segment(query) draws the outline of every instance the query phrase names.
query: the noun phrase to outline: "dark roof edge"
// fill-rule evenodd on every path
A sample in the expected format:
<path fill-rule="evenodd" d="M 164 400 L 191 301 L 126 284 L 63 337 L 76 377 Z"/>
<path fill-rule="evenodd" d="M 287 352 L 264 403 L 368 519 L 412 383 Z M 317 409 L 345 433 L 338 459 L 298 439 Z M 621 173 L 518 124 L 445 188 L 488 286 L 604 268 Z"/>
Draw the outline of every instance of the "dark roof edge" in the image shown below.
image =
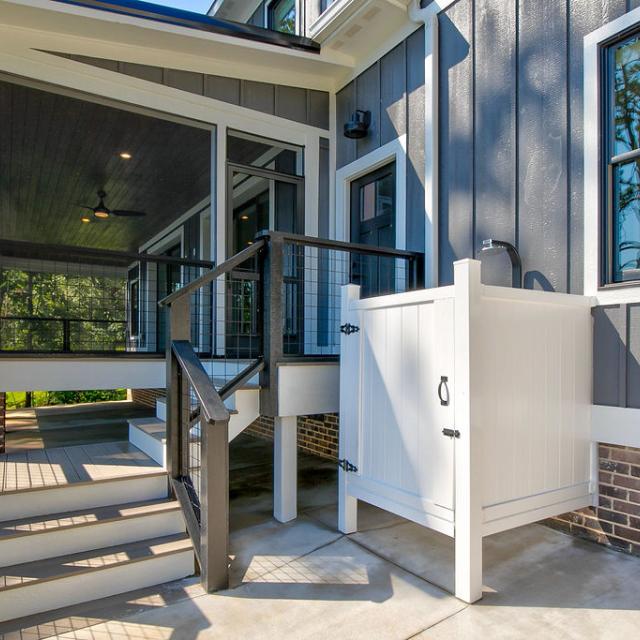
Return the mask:
<path fill-rule="evenodd" d="M 320 53 L 320 45 L 315 41 L 305 37 L 286 34 L 250 25 L 233 22 L 185 10 L 155 4 L 138 0 L 52 0 L 57 2 L 101 10 L 185 27 L 216 34 L 225 35 L 267 44 L 314 53 Z"/>

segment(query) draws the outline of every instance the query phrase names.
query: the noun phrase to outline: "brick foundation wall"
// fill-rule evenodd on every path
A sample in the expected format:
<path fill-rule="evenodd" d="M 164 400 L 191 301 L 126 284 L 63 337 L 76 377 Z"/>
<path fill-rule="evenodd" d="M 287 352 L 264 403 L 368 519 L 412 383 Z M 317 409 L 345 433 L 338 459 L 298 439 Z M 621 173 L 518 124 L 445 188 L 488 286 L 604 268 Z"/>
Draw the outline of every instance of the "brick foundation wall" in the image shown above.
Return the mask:
<path fill-rule="evenodd" d="M 338 450 L 338 437 L 339 421 L 337 413 L 311 416 L 299 416 L 297 426 L 297 442 L 299 450 L 332 460 L 337 460 Z M 274 423 L 272 418 L 261 416 L 245 431 L 250 434 L 264 439 L 273 440 L 274 434 Z"/>
<path fill-rule="evenodd" d="M 549 526 L 630 554 L 640 555 L 640 449 L 608 444 L 599 444 L 599 503 L 597 507 L 591 507 L 575 512 L 563 514 L 546 522 Z"/>
<path fill-rule="evenodd" d="M 0 454 L 5 452 L 6 421 L 6 392 L 0 392 Z"/>
<path fill-rule="evenodd" d="M 136 403 L 141 405 L 150 407 L 155 409 L 156 404 L 155 402 L 157 398 L 164 398 L 166 394 L 165 388 L 160 388 L 158 389 L 132 389 L 132 400 Z"/>

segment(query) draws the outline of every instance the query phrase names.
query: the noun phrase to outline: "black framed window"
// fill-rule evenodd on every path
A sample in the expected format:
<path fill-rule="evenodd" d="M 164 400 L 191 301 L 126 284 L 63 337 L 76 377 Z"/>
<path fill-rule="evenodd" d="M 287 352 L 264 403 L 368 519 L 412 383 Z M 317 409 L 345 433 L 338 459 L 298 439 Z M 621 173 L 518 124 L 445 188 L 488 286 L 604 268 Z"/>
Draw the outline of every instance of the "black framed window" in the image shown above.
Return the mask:
<path fill-rule="evenodd" d="M 605 78 L 605 107 L 603 111 L 605 121 L 606 201 L 603 219 L 601 284 L 605 286 L 633 281 L 640 281 L 640 34 L 635 34 L 609 46 L 604 50 Z"/>
<path fill-rule="evenodd" d="M 268 29 L 290 34 L 296 34 L 296 0 L 272 0 L 268 6 Z"/>

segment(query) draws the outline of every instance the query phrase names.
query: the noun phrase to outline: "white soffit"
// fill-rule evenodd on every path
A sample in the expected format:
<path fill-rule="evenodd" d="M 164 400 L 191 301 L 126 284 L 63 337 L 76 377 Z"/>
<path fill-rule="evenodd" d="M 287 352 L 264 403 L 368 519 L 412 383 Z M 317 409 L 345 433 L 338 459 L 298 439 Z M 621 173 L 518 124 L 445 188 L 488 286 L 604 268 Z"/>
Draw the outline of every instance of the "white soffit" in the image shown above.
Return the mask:
<path fill-rule="evenodd" d="M 419 26 L 409 20 L 407 7 L 409 0 L 339 0 L 323 13 L 310 28 L 309 36 L 321 43 L 324 53 L 344 54 L 358 61 L 372 60 L 375 53 L 390 39 L 404 36 L 415 30 Z"/>

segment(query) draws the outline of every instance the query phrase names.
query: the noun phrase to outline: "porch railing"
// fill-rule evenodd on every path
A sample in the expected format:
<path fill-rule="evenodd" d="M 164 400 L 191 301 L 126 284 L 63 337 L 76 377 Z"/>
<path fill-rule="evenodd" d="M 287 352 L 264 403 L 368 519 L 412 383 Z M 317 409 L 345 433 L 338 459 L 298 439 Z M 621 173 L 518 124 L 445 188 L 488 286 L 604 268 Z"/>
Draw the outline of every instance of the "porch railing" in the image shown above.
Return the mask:
<path fill-rule="evenodd" d="M 212 262 L 188 260 L 169 256 L 111 251 L 20 242 L 0 241 L 0 354 L 85 354 L 89 355 L 164 354 L 166 319 L 157 304 L 159 300 L 210 270 Z M 203 337 L 211 333 L 211 294 L 203 289 L 198 294 L 198 313 L 194 315 L 191 338 L 200 352 L 211 352 L 211 345 Z"/>
<path fill-rule="evenodd" d="M 228 587 L 228 522 L 229 518 L 228 433 L 229 414 L 223 402 L 245 383 L 259 376 L 261 415 L 278 416 L 277 363 L 304 358 L 337 359 L 339 345 L 340 287 L 349 282 L 359 282 L 366 297 L 394 293 L 422 287 L 423 255 L 411 252 L 328 240 L 277 232 L 259 234 L 247 248 L 165 298 L 160 304 L 169 306 L 169 333 L 167 347 L 167 463 L 172 485 L 184 511 L 200 567 L 203 585 L 210 591 Z M 193 343 L 191 328 L 199 292 L 210 288 L 215 301 L 215 318 L 209 339 L 214 348 L 206 358 L 198 357 Z"/>

